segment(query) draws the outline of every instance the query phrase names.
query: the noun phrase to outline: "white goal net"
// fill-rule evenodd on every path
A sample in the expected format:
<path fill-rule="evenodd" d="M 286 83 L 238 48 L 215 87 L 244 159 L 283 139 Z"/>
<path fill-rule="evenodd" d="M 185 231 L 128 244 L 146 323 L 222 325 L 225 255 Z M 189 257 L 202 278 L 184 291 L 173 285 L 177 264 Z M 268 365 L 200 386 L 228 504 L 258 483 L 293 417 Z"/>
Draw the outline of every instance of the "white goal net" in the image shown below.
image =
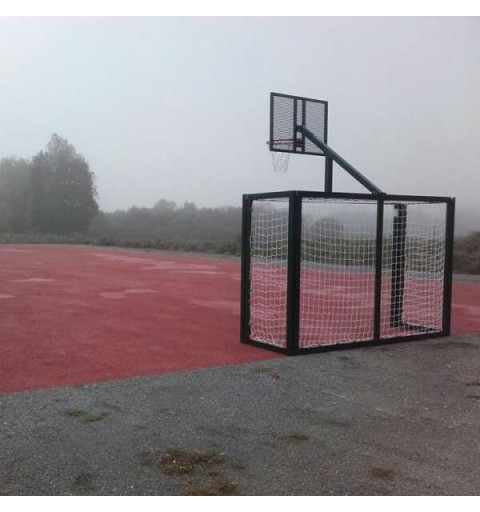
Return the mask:
<path fill-rule="evenodd" d="M 302 200 L 301 235 L 298 250 L 300 276 L 298 300 L 298 345 L 300 349 L 373 340 L 375 336 L 375 293 L 376 279 L 380 273 L 381 290 L 377 313 L 377 328 L 381 339 L 388 339 L 442 331 L 443 323 L 444 285 L 446 253 L 446 204 L 408 201 L 384 201 L 382 258 L 378 261 L 377 226 L 377 199 L 303 198 Z M 289 198 L 257 199 L 252 202 L 250 240 L 250 286 L 249 317 L 250 338 L 255 341 L 284 348 L 287 344 L 287 310 L 289 226 Z"/>

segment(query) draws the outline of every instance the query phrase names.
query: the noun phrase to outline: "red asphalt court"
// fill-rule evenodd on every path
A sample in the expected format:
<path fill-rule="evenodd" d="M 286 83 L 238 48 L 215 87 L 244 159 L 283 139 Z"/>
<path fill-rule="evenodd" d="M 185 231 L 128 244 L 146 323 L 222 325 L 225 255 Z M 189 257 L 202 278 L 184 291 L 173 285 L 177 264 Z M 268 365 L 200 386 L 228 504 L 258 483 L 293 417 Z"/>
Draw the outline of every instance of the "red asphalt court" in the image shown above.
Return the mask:
<path fill-rule="evenodd" d="M 138 376 L 271 359 L 281 356 L 265 350 L 240 344 L 239 335 L 240 264 L 238 260 L 169 253 L 77 246 L 1 245 L 0 253 L 0 393 L 81 384 Z M 452 334 L 480 333 L 480 282 L 458 282 L 454 282 Z"/>

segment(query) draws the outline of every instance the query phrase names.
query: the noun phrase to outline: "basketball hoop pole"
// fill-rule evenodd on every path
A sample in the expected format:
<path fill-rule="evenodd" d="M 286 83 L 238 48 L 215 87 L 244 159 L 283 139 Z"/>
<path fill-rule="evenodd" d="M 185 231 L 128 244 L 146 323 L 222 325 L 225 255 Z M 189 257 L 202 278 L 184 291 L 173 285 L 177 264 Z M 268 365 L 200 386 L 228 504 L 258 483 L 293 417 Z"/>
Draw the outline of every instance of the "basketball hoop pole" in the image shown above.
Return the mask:
<path fill-rule="evenodd" d="M 297 130 L 319 148 L 323 151 L 327 159 L 326 166 L 325 183 L 326 191 L 331 192 L 332 182 L 332 169 L 331 169 L 333 161 L 334 161 L 347 172 L 357 181 L 366 188 L 373 194 L 380 195 L 385 193 L 377 187 L 361 173 L 326 144 L 318 138 L 309 130 L 306 127 L 298 126 Z"/>
<path fill-rule="evenodd" d="M 331 193 L 333 190 L 333 161 L 331 157 L 327 155 L 325 155 L 325 182 L 324 191 L 327 193 Z"/>

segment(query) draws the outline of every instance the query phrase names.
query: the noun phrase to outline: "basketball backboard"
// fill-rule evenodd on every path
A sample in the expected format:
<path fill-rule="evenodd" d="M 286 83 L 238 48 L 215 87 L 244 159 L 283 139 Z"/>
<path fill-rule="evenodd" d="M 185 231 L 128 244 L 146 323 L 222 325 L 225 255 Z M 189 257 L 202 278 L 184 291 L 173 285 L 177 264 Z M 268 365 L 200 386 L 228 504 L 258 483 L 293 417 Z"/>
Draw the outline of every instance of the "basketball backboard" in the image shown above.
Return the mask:
<path fill-rule="evenodd" d="M 270 93 L 270 132 L 269 147 L 271 151 L 324 156 L 324 152 L 316 145 L 298 131 L 299 127 L 308 128 L 318 139 L 327 144 L 328 105 L 326 101 L 307 98 L 277 93 Z"/>

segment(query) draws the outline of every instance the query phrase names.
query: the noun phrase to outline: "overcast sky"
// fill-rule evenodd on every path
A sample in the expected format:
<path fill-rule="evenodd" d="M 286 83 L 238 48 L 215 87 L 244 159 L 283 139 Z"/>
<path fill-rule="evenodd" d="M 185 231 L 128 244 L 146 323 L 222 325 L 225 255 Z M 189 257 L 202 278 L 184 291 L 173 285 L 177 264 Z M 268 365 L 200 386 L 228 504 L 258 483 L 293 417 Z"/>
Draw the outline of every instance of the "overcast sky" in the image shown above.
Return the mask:
<path fill-rule="evenodd" d="M 304 156 L 291 157 L 288 175 L 274 175 L 267 146 L 269 91 L 306 96 L 329 101 L 329 144 L 385 192 L 456 195 L 459 209 L 480 215 L 480 18 L 308 18 L 116 18 L 0 19 L 0 156 L 30 157 L 45 146 L 53 131 L 68 139 L 88 161 L 96 176 L 100 207 L 108 211 L 136 206 L 152 206 L 160 197 L 180 203 L 191 200 L 200 206 L 240 205 L 242 193 L 287 189 L 323 189 L 323 158 Z M 335 166 L 334 190 L 361 190 Z"/>

